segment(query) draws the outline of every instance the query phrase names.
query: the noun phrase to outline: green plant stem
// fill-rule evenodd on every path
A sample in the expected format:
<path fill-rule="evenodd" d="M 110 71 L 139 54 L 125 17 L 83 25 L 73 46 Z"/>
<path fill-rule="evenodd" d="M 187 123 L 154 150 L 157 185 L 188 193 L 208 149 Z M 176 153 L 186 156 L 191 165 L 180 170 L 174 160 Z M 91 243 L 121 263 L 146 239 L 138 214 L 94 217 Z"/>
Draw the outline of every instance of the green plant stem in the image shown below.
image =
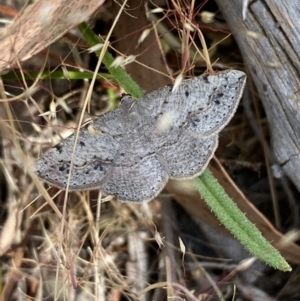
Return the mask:
<path fill-rule="evenodd" d="M 200 177 L 194 179 L 194 182 L 201 195 L 207 204 L 226 228 L 241 242 L 248 251 L 261 260 L 275 268 L 284 271 L 289 271 L 292 269 L 280 254 L 262 235 L 255 225 L 248 220 L 226 193 L 223 188 L 213 176 L 207 168 Z M 113 69 L 111 65 L 114 59 L 107 51 L 102 62 L 108 70 L 122 87 L 129 93 L 135 97 L 139 97 L 143 94 L 142 90 L 125 71 L 125 70 L 119 67 Z M 92 46 L 96 45 L 100 43 L 99 39 L 86 24 L 82 24 L 78 27 L 87 41 Z"/>
<path fill-rule="evenodd" d="M 62 70 L 50 71 L 45 71 L 40 75 L 40 72 L 34 71 L 18 71 L 14 70 L 2 75 L 1 76 L 3 80 L 14 80 L 17 78 L 21 78 L 23 73 L 24 79 L 30 80 L 37 78 L 39 75 L 41 80 L 42 79 L 49 79 L 47 78 L 56 79 L 65 79 L 67 78 L 71 80 L 78 79 L 92 79 L 93 75 L 93 73 L 89 71 L 67 71 L 67 77 L 65 73 L 66 72 L 60 71 Z M 104 78 L 108 79 L 109 78 L 113 79 L 113 76 L 107 73 L 96 74 L 98 79 Z"/>
<path fill-rule="evenodd" d="M 143 95 L 144 92 L 139 86 L 126 72 L 123 68 L 119 67 L 111 67 L 114 60 L 113 56 L 107 51 L 104 56 L 102 61 L 108 71 L 120 85 L 124 88 L 126 92 L 137 98 Z M 99 37 L 95 35 L 93 31 L 88 27 L 86 23 L 81 23 L 78 27 L 86 41 L 92 46 L 94 46 L 100 43 Z M 100 51 L 96 51 L 96 53 L 99 57 Z"/>
<path fill-rule="evenodd" d="M 244 213 L 242 213 L 238 207 L 226 193 L 223 188 L 218 182 L 217 180 L 207 168 L 201 176 L 195 179 L 194 183 L 202 197 L 206 203 L 225 227 L 239 240 L 248 251 L 271 266 L 284 271 L 290 271 L 291 267 L 286 262 L 284 258 L 280 254 L 262 235 L 256 226 L 248 220 Z"/>

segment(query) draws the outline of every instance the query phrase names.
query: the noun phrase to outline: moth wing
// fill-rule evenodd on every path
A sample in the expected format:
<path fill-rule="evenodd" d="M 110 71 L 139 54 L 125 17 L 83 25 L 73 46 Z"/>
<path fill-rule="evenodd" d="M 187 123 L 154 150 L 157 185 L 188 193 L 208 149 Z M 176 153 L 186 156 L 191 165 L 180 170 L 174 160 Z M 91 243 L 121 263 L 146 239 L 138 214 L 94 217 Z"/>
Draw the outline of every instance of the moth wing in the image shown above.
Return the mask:
<path fill-rule="evenodd" d="M 228 122 L 233 115 L 239 103 L 246 80 L 246 76 L 244 72 L 233 70 L 228 70 L 213 74 L 208 74 L 197 77 L 184 80 L 173 93 L 172 86 L 166 86 L 152 92 L 146 94 L 138 100 L 134 107 L 140 114 L 153 120 L 153 124 L 160 124 L 161 120 L 166 119 L 170 119 L 170 125 L 176 127 L 180 128 L 184 127 L 188 130 L 195 132 L 202 136 L 207 136 L 218 133 Z M 153 131 L 153 127 L 148 130 Z"/>
<path fill-rule="evenodd" d="M 212 135 L 208 137 L 201 137 L 198 135 L 186 130 L 177 128 L 171 128 L 152 139 L 153 144 L 157 151 L 163 159 L 167 166 L 170 178 L 177 179 L 184 179 L 196 177 L 198 175 L 204 170 L 212 157 L 218 145 L 218 135 Z"/>
<path fill-rule="evenodd" d="M 217 134 L 226 126 L 233 116 L 237 108 L 243 92 L 246 81 L 246 75 L 242 71 L 230 70 L 229 71 L 221 72 L 214 77 L 211 76 L 206 79 L 213 84 L 214 84 L 215 88 L 213 92 L 210 96 L 210 101 L 208 107 L 202 110 L 191 112 L 188 117 L 184 126 L 185 129 L 197 133 L 202 136 L 208 136 Z"/>
<path fill-rule="evenodd" d="M 121 116 L 123 115 L 123 111 L 119 108 L 97 118 L 90 124 L 80 129 L 76 151 L 74 156 L 69 189 L 71 190 L 84 189 L 93 189 L 101 186 L 107 173 L 111 168 L 113 160 L 117 153 L 124 128 L 122 128 Z M 76 133 L 70 136 L 47 151 L 41 158 L 36 161 L 35 168 L 37 175 L 41 178 L 55 186 L 62 188 L 66 188 L 69 175 L 73 150 L 75 141 Z"/>
<path fill-rule="evenodd" d="M 170 178 L 190 178 L 199 175 L 207 165 L 216 150 L 218 142 L 218 133 L 229 121 L 237 108 L 244 86 L 246 78 L 245 73 L 238 71 L 233 71 L 229 70 L 213 74 L 209 74 L 190 79 L 184 80 L 174 93 L 171 87 L 167 86 L 147 94 L 138 100 L 137 104 L 132 108 L 140 112 L 144 119 L 147 125 L 143 130 L 145 135 L 149 137 L 157 151 L 168 166 L 169 174 Z"/>
<path fill-rule="evenodd" d="M 140 135 L 140 132 L 133 128 L 124 134 L 119 151 L 115 158 L 113 166 L 109 173 L 106 181 L 102 187 L 102 189 L 105 193 L 115 195 L 119 200 L 127 202 L 144 202 L 149 201 L 156 197 L 164 187 L 168 179 L 168 174 L 167 167 L 156 151 L 154 147 L 144 135 Z"/>

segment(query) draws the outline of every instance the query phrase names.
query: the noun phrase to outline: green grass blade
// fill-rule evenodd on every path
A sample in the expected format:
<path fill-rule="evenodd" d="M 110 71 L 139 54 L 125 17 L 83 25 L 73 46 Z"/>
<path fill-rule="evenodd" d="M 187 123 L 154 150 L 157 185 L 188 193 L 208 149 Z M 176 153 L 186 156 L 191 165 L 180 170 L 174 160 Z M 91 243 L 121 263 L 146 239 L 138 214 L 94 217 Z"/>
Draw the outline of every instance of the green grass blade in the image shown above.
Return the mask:
<path fill-rule="evenodd" d="M 137 98 L 143 95 L 144 91 L 138 85 L 123 68 L 119 67 L 110 67 L 114 61 L 114 57 L 107 51 L 104 56 L 103 61 L 102 61 L 108 71 L 120 85 L 124 88 L 126 92 Z M 83 36 L 91 47 L 96 45 L 100 43 L 99 37 L 88 27 L 86 23 L 83 23 L 78 27 L 81 32 Z M 99 57 L 100 51 L 96 51 L 96 53 Z"/>
<path fill-rule="evenodd" d="M 201 176 L 195 179 L 194 182 L 199 192 L 205 201 L 220 221 L 249 252 L 264 262 L 277 269 L 284 271 L 290 271 L 291 268 L 280 254 L 262 235 L 256 226 L 248 220 L 244 213 L 242 213 L 238 207 L 226 193 L 223 188 L 209 170 L 207 168 Z"/>
<path fill-rule="evenodd" d="M 40 72 L 36 71 L 20 71 L 14 70 L 2 75 L 1 76 L 3 80 L 13 80 L 22 78 L 24 75 L 24 79 L 29 80 L 33 80 L 37 78 L 38 76 L 41 80 L 44 79 L 68 79 L 72 80 L 83 79 L 92 79 L 93 75 L 93 72 L 89 71 L 66 71 L 67 73 L 67 77 L 65 73 L 66 72 L 60 71 L 62 70 L 49 71 L 45 71 L 40 74 Z M 96 75 L 98 79 L 106 78 L 107 79 L 113 79 L 113 76 L 107 73 L 100 73 Z"/>

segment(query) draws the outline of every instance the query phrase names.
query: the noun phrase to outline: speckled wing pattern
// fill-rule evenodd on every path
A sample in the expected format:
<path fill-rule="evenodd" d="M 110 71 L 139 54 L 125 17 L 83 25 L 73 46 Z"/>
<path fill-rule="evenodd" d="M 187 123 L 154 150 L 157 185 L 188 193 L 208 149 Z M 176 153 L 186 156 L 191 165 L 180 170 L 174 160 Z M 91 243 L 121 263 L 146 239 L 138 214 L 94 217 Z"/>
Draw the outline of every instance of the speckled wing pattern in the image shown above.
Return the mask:
<path fill-rule="evenodd" d="M 87 126 L 83 127 L 80 131 L 72 168 L 69 189 L 74 190 L 95 189 L 100 188 L 104 193 L 115 195 L 119 200 L 124 201 L 138 202 L 149 201 L 156 197 L 164 187 L 169 178 L 178 179 L 192 178 L 200 174 L 204 169 L 213 155 L 218 143 L 218 134 L 226 125 L 234 114 L 242 94 L 246 80 L 246 75 L 242 71 L 228 70 L 213 74 L 208 74 L 182 81 L 178 88 L 174 92 L 170 85 L 146 94 L 137 100 L 128 95 L 123 97 L 121 105 L 115 110 L 107 113 L 95 119 L 92 123 L 93 131 L 89 130 Z M 37 175 L 46 181 L 61 188 L 66 188 L 71 164 L 71 160 L 75 139 L 75 133 L 46 152 L 36 163 L 35 168 Z"/>

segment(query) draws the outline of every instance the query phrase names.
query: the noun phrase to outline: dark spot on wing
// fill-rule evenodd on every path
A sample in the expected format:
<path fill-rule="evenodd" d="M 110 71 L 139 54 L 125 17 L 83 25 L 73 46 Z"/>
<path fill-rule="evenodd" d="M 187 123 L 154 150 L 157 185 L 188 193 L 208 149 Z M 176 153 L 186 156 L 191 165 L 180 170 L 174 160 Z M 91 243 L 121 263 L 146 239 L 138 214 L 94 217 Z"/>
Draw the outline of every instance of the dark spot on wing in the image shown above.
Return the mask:
<path fill-rule="evenodd" d="M 214 101 L 216 105 L 219 105 L 220 103 L 220 101 L 218 100 L 216 100 Z"/>
<path fill-rule="evenodd" d="M 209 83 L 208 78 L 209 74 L 207 74 L 202 77 L 205 82 L 208 83 Z"/>
<path fill-rule="evenodd" d="M 68 165 L 66 164 L 61 164 L 59 167 L 59 171 L 63 172 L 64 171 L 68 168 Z"/>
<path fill-rule="evenodd" d="M 94 165 L 94 170 L 98 170 L 103 171 L 103 168 L 100 162 L 97 162 L 95 166 Z"/>
<path fill-rule="evenodd" d="M 193 119 L 191 119 L 191 125 L 192 123 L 193 127 L 197 127 L 199 125 L 197 124 L 199 121 L 199 119 L 195 118 Z"/>
<path fill-rule="evenodd" d="M 185 96 L 188 97 L 189 96 L 189 92 L 187 91 L 185 91 Z"/>
<path fill-rule="evenodd" d="M 59 143 L 60 144 L 58 144 L 54 146 L 56 150 L 60 153 L 62 153 L 63 146 Z"/>
<path fill-rule="evenodd" d="M 219 98 L 223 97 L 225 95 L 222 93 L 218 93 L 216 96 Z"/>
<path fill-rule="evenodd" d="M 84 147 L 85 145 L 86 144 L 82 141 L 79 142 L 80 146 Z"/>

